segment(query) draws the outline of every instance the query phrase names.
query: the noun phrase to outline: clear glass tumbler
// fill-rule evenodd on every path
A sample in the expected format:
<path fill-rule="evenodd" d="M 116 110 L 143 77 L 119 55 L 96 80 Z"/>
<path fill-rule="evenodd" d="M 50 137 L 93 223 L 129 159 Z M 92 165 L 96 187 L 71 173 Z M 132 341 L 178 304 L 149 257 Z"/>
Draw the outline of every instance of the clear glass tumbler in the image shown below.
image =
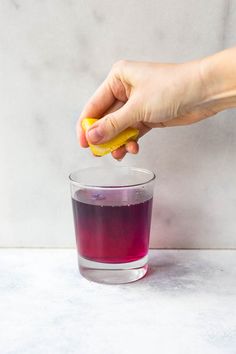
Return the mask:
<path fill-rule="evenodd" d="M 71 191 L 78 258 L 79 266 L 81 274 L 86 278 L 95 282 L 115 284 L 132 282 L 141 278 L 146 274 L 147 269 L 150 227 L 151 221 L 153 191 L 155 176 L 153 172 L 144 169 L 125 167 L 93 167 L 74 172 L 70 176 Z"/>

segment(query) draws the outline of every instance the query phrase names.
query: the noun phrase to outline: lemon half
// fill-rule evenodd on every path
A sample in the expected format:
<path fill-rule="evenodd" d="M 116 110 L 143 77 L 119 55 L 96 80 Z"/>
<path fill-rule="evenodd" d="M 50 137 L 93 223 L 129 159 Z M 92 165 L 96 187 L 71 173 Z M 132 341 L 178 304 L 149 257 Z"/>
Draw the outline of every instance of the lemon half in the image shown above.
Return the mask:
<path fill-rule="evenodd" d="M 127 129 L 118 134 L 116 137 L 109 141 L 105 143 L 99 144 L 97 145 L 89 144 L 90 148 L 94 155 L 101 156 L 103 156 L 115 150 L 128 142 L 128 141 L 137 139 L 139 133 L 138 129 L 132 128 L 127 128 Z M 99 119 L 91 118 L 84 118 L 82 122 L 82 126 L 85 132 Z"/>

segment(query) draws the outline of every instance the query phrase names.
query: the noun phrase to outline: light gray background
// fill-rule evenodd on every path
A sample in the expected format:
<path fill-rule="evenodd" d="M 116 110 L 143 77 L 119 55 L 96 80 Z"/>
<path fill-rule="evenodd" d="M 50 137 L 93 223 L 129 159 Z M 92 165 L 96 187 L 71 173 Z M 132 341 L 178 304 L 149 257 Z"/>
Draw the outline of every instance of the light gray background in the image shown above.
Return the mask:
<path fill-rule="evenodd" d="M 100 165 L 118 165 L 109 157 L 94 159 L 87 150 L 82 150 L 76 142 L 75 129 L 76 120 L 84 104 L 108 72 L 113 62 L 119 59 L 162 61 L 183 61 L 208 55 L 236 43 L 236 2 L 224 0 L 151 0 L 141 1 L 121 0 L 117 1 L 83 0 L 0 0 L 0 149 L 1 172 L 0 177 L 0 246 L 74 246 L 74 237 L 68 180 L 68 173 L 80 167 Z M 140 153 L 137 157 L 129 156 L 120 164 L 144 167 L 154 170 L 158 176 L 154 207 L 151 246 L 156 247 L 199 248 L 236 248 L 236 117 L 235 110 L 231 110 L 201 123 L 188 127 L 155 130 L 142 140 Z"/>

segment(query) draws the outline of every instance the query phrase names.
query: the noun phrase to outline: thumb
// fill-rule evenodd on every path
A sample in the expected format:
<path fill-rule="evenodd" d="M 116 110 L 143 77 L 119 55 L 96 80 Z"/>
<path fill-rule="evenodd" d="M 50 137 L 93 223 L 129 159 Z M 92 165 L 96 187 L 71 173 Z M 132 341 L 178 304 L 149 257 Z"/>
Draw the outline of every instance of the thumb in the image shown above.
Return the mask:
<path fill-rule="evenodd" d="M 122 131 L 131 126 L 135 124 L 136 120 L 136 115 L 132 105 L 128 100 L 127 103 L 118 110 L 108 114 L 102 118 L 94 124 L 92 126 L 87 132 L 87 139 L 90 143 L 94 144 L 98 144 L 103 143 L 112 139 Z"/>

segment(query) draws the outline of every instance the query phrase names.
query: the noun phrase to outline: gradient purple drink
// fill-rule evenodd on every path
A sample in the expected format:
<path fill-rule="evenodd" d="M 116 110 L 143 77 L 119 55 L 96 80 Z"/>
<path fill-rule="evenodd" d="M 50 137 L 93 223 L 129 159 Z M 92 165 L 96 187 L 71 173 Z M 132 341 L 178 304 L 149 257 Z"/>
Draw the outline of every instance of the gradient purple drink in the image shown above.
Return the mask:
<path fill-rule="evenodd" d="M 94 191 L 90 193 L 81 190 L 76 192 L 72 199 L 76 238 L 78 253 L 84 258 L 92 261 L 104 263 L 124 263 L 136 261 L 146 256 L 148 251 L 152 204 L 152 197 L 145 196 L 138 190 L 129 190 L 117 203 L 117 193 L 122 193 L 119 191 L 104 191 L 103 193 Z M 129 200 L 132 200 L 132 204 L 129 204 Z"/>

